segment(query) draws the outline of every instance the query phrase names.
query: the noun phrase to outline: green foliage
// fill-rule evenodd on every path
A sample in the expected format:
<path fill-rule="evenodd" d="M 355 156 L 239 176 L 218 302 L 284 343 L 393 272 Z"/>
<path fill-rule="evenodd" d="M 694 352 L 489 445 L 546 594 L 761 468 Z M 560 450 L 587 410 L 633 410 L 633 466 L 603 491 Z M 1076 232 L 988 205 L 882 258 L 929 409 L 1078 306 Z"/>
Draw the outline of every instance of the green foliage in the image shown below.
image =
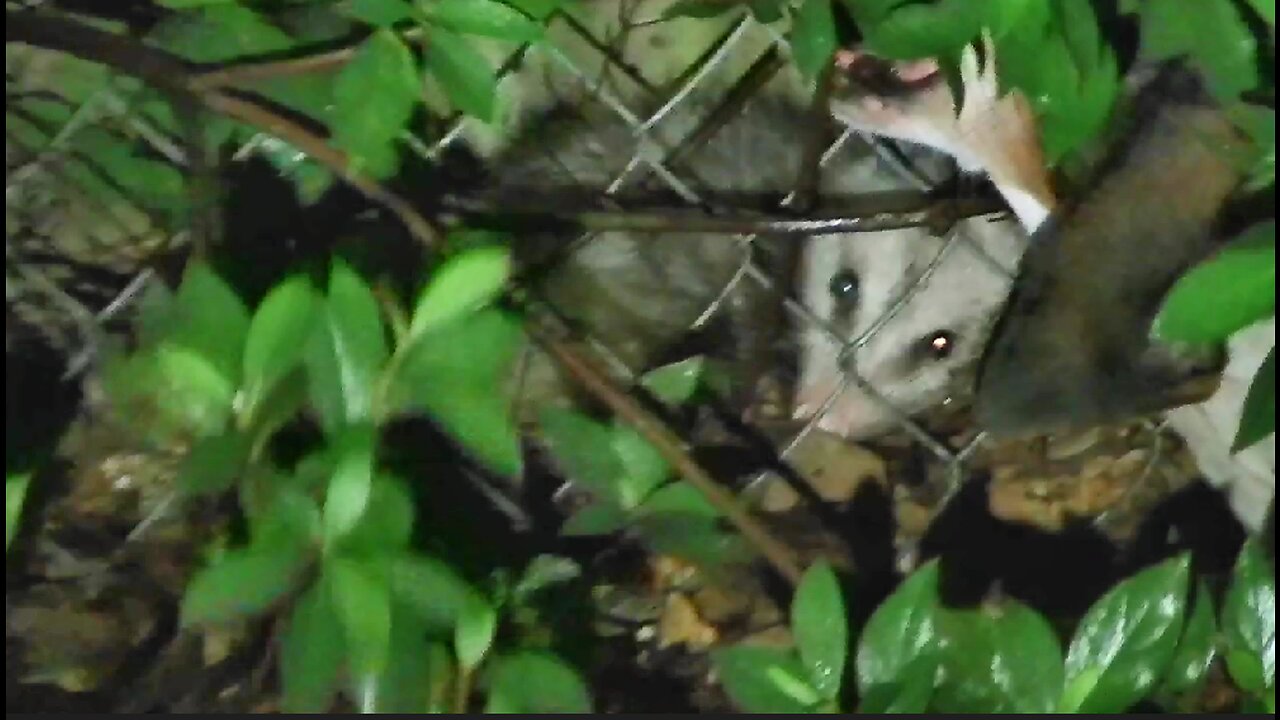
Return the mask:
<path fill-rule="evenodd" d="M 1271 564 L 1266 557 L 1266 551 L 1255 537 L 1248 542 L 1238 558 L 1231 585 L 1224 601 L 1222 623 L 1225 639 L 1225 657 L 1230 674 L 1241 688 L 1260 697 L 1269 697 L 1274 713 L 1275 669 L 1276 650 L 1275 641 L 1275 580 Z"/>
<path fill-rule="evenodd" d="M 791 611 L 791 624 L 795 634 L 797 649 L 802 662 L 808 673 L 809 681 L 822 697 L 828 700 L 835 700 L 840 692 L 848 646 L 847 627 L 842 597 L 835 573 L 823 562 L 811 567 L 805 574 L 796 590 Z"/>
<path fill-rule="evenodd" d="M 328 118 L 334 144 L 348 152 L 349 161 L 354 169 L 378 177 L 387 177 L 395 172 L 399 159 L 395 141 L 406 125 L 418 100 L 421 85 L 413 57 L 401 39 L 388 30 L 379 30 L 361 45 L 354 58 L 341 69 L 332 85 L 333 105 Z"/>
<path fill-rule="evenodd" d="M 1211 258 L 1191 270 L 1180 279 L 1168 295 L 1153 325 L 1153 332 L 1160 338 L 1191 343 L 1212 343 L 1222 341 L 1235 332 L 1274 313 L 1275 303 L 1275 222 L 1269 221 L 1254 226 Z"/>
<path fill-rule="evenodd" d="M 22 472 L 20 473 L 7 473 L 6 478 L 6 552 L 9 548 L 20 526 L 23 506 L 32 474 L 31 472 Z"/>

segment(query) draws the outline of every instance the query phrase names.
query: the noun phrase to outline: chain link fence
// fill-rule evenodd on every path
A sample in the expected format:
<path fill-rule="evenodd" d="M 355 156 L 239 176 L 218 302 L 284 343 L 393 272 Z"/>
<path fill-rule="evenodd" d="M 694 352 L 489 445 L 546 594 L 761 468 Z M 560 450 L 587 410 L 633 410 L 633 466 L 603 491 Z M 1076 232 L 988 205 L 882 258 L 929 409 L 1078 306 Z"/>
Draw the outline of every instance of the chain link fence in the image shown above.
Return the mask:
<path fill-rule="evenodd" d="M 157 257 L 183 249 L 188 234 L 131 198 L 128 189 L 99 177 L 90 159 L 69 150 L 80 134 L 103 131 L 141 142 L 154 160 L 182 167 L 186 162 L 181 144 L 132 109 L 133 86 L 108 81 L 80 103 L 45 81 L 47 64 L 61 62 L 56 53 L 7 45 L 7 226 L 6 255 L 7 347 L 27 341 L 32 332 L 66 352 L 69 376 L 84 370 L 108 334 L 127 321 L 145 287 L 157 277 L 151 266 Z M 630 143 L 604 149 L 612 158 L 626 157 L 625 170 L 609 179 L 601 194 L 606 201 L 641 181 L 658 183 L 683 203 L 713 214 L 739 210 L 702 191 L 676 161 L 709 140 L 734 110 L 765 89 L 772 74 L 790 71 L 787 45 L 775 28 L 755 22 L 745 11 L 722 23 L 702 23 L 717 30 L 698 37 L 651 34 L 663 22 L 659 3 L 613 2 L 600 30 L 559 14 L 551 17 L 549 41 L 512 52 L 500 62 L 504 93 L 536 76 L 549 87 L 556 86 L 630 128 Z M 952 231 L 928 262 L 897 285 L 896 296 L 880 316 L 855 335 L 842 330 L 779 283 L 779 277 L 752 257 L 758 234 L 733 235 L 741 250 L 741 262 L 691 325 L 697 328 L 725 311 L 726 299 L 744 284 L 752 284 L 779 298 L 795 329 L 818 328 L 841 354 L 855 352 L 881 333 L 930 281 L 935 271 L 962 245 L 982 258 L 990 256 L 965 233 Z M 856 387 L 894 416 L 897 426 L 946 467 L 952 486 L 957 486 L 982 436 L 956 448 L 939 441 L 847 362 L 840 382 L 814 410 L 806 425 L 777 451 L 785 460 L 846 390 Z M 902 187 L 928 190 L 931 183 L 893 148 L 845 129 L 830 144 L 806 155 L 796 185 L 782 200 L 783 206 L 804 205 L 805 180 L 851 147 L 870 148 Z M 406 132 L 404 148 L 431 161 L 442 157 L 446 148 L 494 130 L 474 119 L 456 115 L 435 120 L 445 130 L 433 139 Z M 656 130 L 696 97 L 717 108 L 675 144 L 660 142 Z M 271 139 L 261 135 L 230 155 L 236 163 L 262 150 Z M 1010 278 L 1009 269 L 992 260 L 986 270 Z M 685 68 L 669 67 L 674 56 L 694 58 Z M 574 244 L 578 249 L 596 240 L 589 231 Z M 59 107 L 58 112 L 32 113 L 31 107 Z M 662 65 L 658 79 L 647 77 L 654 63 Z M 676 53 L 670 43 L 694 43 Z M 535 70 L 521 61 L 537 55 Z"/>

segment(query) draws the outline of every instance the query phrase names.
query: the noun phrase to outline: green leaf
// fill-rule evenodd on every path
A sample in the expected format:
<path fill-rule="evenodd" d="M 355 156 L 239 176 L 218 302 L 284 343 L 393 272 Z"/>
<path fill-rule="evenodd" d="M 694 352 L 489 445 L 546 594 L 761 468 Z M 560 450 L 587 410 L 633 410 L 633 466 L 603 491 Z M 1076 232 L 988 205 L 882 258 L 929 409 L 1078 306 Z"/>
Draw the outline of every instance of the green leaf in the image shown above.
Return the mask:
<path fill-rule="evenodd" d="M 702 379 L 706 363 L 704 356 L 696 356 L 681 361 L 663 366 L 650 371 L 641 378 L 640 383 L 659 400 L 670 405 L 679 405 L 689 400 L 697 389 Z"/>
<path fill-rule="evenodd" d="M 567 0 L 507 0 L 507 4 L 515 7 L 533 19 L 541 21 L 545 20 L 552 14 L 560 9 L 565 5 Z"/>
<path fill-rule="evenodd" d="M 462 112 L 488 123 L 493 119 L 496 105 L 496 94 L 497 80 L 487 59 L 463 38 L 443 28 L 434 27 L 429 34 L 429 45 L 425 57 L 426 68 L 438 82 L 453 105 Z"/>
<path fill-rule="evenodd" d="M 189 452 L 178 473 L 179 486 L 182 491 L 189 494 L 217 494 L 230 489 L 238 478 L 249 456 L 250 448 L 249 438 L 234 431 L 199 439 Z"/>
<path fill-rule="evenodd" d="M 291 371 L 300 361 L 319 308 L 316 294 L 305 276 L 294 275 L 280 283 L 268 293 L 254 314 L 248 331 L 243 358 L 244 386 L 253 407 L 274 383 Z"/>
<path fill-rule="evenodd" d="M 806 571 L 795 593 L 791 610 L 791 625 L 800 659 L 808 672 L 808 677 L 813 686 L 823 697 L 833 700 L 838 697 L 842 683 L 848 647 L 848 632 L 847 617 L 839 583 L 831 567 L 826 562 L 817 562 Z"/>
<path fill-rule="evenodd" d="M 315 583 L 301 596 L 295 605 L 283 637 L 280 652 L 281 704 L 284 711 L 290 713 L 321 713 L 331 709 L 346 651 L 342 628 L 328 592 L 323 584 Z"/>
<path fill-rule="evenodd" d="M 581 566 L 571 558 L 553 555 L 542 554 L 535 557 L 526 567 L 520 579 L 512 590 L 512 596 L 515 603 L 519 605 L 543 589 L 572 580 L 581 574 Z"/>
<path fill-rule="evenodd" d="M 717 0 L 679 0 L 666 8 L 661 15 L 662 20 L 682 17 L 704 19 L 716 17 L 736 8 L 734 4 Z"/>
<path fill-rule="evenodd" d="M 477 599 L 464 604 L 455 629 L 455 647 L 459 666 L 468 671 L 478 666 L 490 650 L 497 630 L 497 615 L 493 607 L 482 599 Z"/>
<path fill-rule="evenodd" d="M 144 385 L 145 391 L 153 393 L 159 402 L 171 410 L 175 417 L 180 417 L 201 433 L 217 432 L 221 429 L 231 411 L 234 389 L 212 364 L 192 351 L 165 343 L 155 350 L 154 359 L 159 385 Z"/>
<path fill-rule="evenodd" d="M 382 179 L 394 174 L 400 162 L 395 140 L 408 123 L 421 92 L 414 60 L 409 50 L 393 32 L 383 29 L 375 32 L 360 47 L 351 61 L 344 66 L 335 79 L 332 89 L 333 105 L 329 114 L 329 124 L 334 144 L 349 154 L 353 169 Z"/>
<path fill-rule="evenodd" d="M 705 516 L 674 512 L 659 514 L 647 514 L 635 519 L 635 525 L 642 540 L 655 553 L 677 557 L 704 566 L 713 567 L 744 561 L 750 558 L 750 552 L 739 535 L 721 530 L 716 521 Z"/>
<path fill-rule="evenodd" d="M 20 526 L 21 515 L 32 472 L 7 474 L 6 479 L 6 551 L 8 550 Z"/>
<path fill-rule="evenodd" d="M 89 126 L 78 129 L 69 142 L 71 150 L 90 160 L 91 164 L 136 202 L 146 207 L 171 211 L 178 217 L 177 211 L 182 208 L 187 198 L 182 174 L 178 169 L 164 161 L 153 160 L 136 154 L 132 143 L 101 128 Z"/>
<path fill-rule="evenodd" d="M 484 603 L 483 596 L 445 563 L 429 556 L 405 554 L 396 558 L 392 566 L 392 583 L 396 597 L 412 610 L 415 615 L 430 626 L 438 628 L 454 628 L 460 617 L 470 606 Z"/>
<path fill-rule="evenodd" d="M 493 671 L 488 701 L 484 713 L 590 713 L 592 708 L 589 690 L 577 672 L 553 654 L 536 651 L 524 651 L 497 657 Z"/>
<path fill-rule="evenodd" d="M 413 5 L 403 0 L 350 0 L 345 7 L 346 13 L 353 18 L 377 27 L 386 28 L 398 22 L 410 19 L 415 16 Z"/>
<path fill-rule="evenodd" d="M 928 709 L 933 693 L 935 676 L 938 669 L 937 659 L 930 656 L 922 656 L 909 663 L 894 682 L 877 685 L 862 697 L 858 709 L 859 714 L 922 714 Z"/>
<path fill-rule="evenodd" d="M 376 674 L 382 672 L 388 660 L 391 635 L 391 592 L 388 579 L 377 564 L 367 559 L 359 560 L 336 556 L 326 562 L 323 581 L 327 582 L 336 613 L 343 628 L 348 649 L 351 672 L 358 674 Z"/>
<path fill-rule="evenodd" d="M 495 0 L 438 0 L 424 3 L 424 10 L 429 21 L 461 34 L 492 37 L 513 42 L 529 42 L 539 39 L 543 33 L 543 27 L 515 9 Z"/>
<path fill-rule="evenodd" d="M 807 674 L 794 653 L 777 648 L 747 645 L 739 645 L 712 651 L 712 659 L 724 689 L 738 708 L 750 713 L 802 713 L 822 698 L 805 680 Z"/>
<path fill-rule="evenodd" d="M 1140 5 L 1142 53 L 1145 58 L 1158 60 L 1186 55 L 1194 66 L 1206 74 L 1210 88 L 1216 97 L 1225 101 L 1234 100 L 1244 91 L 1257 87 L 1259 79 L 1256 57 L 1256 43 L 1246 23 L 1231 0 L 1205 0 L 1194 4 L 1162 2 L 1147 2 Z"/>
<path fill-rule="evenodd" d="M 336 261 L 332 270 L 324 326 L 336 361 L 337 379 L 340 384 L 340 393 L 345 409 L 344 415 L 347 422 L 359 422 L 369 419 L 375 382 L 388 357 L 388 350 L 377 302 L 372 292 L 355 271 L 342 261 Z"/>
<path fill-rule="evenodd" d="M 294 419 L 302 411 L 307 400 L 308 387 L 306 373 L 304 367 L 296 367 L 272 387 L 263 399 L 259 401 L 251 423 L 246 433 L 260 442 Z"/>
<path fill-rule="evenodd" d="M 1172 661 L 1165 673 L 1161 686 L 1162 695 L 1190 695 L 1198 692 L 1202 689 L 1210 667 L 1217 654 L 1215 612 L 1207 585 L 1202 580 L 1197 585 L 1191 613 L 1184 628 Z"/>
<path fill-rule="evenodd" d="M 837 45 L 837 41 L 831 4 L 832 0 L 802 0 L 794 18 L 791 34 L 789 39 L 793 58 L 798 69 L 805 78 L 811 80 L 816 77 L 830 61 Z"/>
<path fill-rule="evenodd" d="M 932 560 L 913 573 L 874 612 L 864 628 L 859 641 L 856 657 L 856 671 L 859 693 L 864 696 L 878 686 L 894 683 L 910 664 L 920 658 L 936 654 L 939 644 L 937 618 L 939 608 L 938 591 L 938 560 Z"/>
<path fill-rule="evenodd" d="M 1067 653 L 1065 689 L 1059 710 L 1065 712 L 1121 712 L 1146 695 L 1153 687 L 1170 663 L 1177 645 L 1177 629 L 1182 625 L 1186 602 L 1188 575 L 1188 558 L 1184 555 L 1147 569 L 1117 584 L 1091 607 L 1077 628 Z"/>
<path fill-rule="evenodd" d="M 1236 563 L 1231 585 L 1224 600 L 1222 626 L 1226 641 L 1226 657 L 1228 670 L 1238 685 L 1247 692 L 1258 694 L 1275 690 L 1275 578 L 1265 550 L 1256 537 L 1246 542 Z"/>
<path fill-rule="evenodd" d="M 1275 0 L 1247 0 L 1249 4 L 1268 25 L 1274 27 L 1275 23 Z"/>
<path fill-rule="evenodd" d="M 490 246 L 471 249 L 451 257 L 432 274 L 431 280 L 421 293 L 414 309 L 409 336 L 416 338 L 426 332 L 454 322 L 487 306 L 500 294 L 511 272 L 510 250 L 505 247 Z"/>
<path fill-rule="evenodd" d="M 337 542 L 336 548 L 345 553 L 361 555 L 372 555 L 401 550 L 407 547 L 411 539 L 415 512 L 413 501 L 403 481 L 393 476 L 380 475 L 374 477 L 365 510 L 351 530 Z"/>
<path fill-rule="evenodd" d="M 649 496 L 639 509 L 642 513 L 651 515 L 675 513 L 714 519 L 721 516 L 721 511 L 711 503 L 701 491 L 685 482 L 676 481 L 660 488 Z"/>
<path fill-rule="evenodd" d="M 649 496 L 656 487 L 669 477 L 671 470 L 661 454 L 651 443 L 631 427 L 616 421 L 612 429 L 611 444 L 623 472 L 618 478 L 617 491 L 621 506 L 626 510 L 634 509 Z"/>
<path fill-rule="evenodd" d="M 956 57 L 965 45 L 977 37 L 983 18 L 983 3 L 973 3 L 966 0 L 942 0 L 929 4 L 900 4 L 874 24 L 860 25 L 864 33 L 868 50 L 887 59 L 906 60 L 934 57 Z"/>
<path fill-rule="evenodd" d="M 290 548 L 273 548 L 264 546 L 229 551 L 216 562 L 198 571 L 188 584 L 182 601 L 181 622 L 183 626 L 224 624 L 245 619 L 263 613 L 288 594 L 295 586 L 305 565 L 299 564 L 299 555 Z"/>
<path fill-rule="evenodd" d="M 1275 431 L 1275 382 L 1276 378 L 1275 351 L 1274 345 L 1261 365 L 1252 382 L 1243 405 L 1241 420 L 1232 447 L 1233 452 L 1249 447 Z"/>
<path fill-rule="evenodd" d="M 963 611 L 940 609 L 938 625 L 943 643 L 941 658 L 942 679 L 935 691 L 932 709 L 942 713 L 1007 713 L 1042 714 L 1052 712 L 1062 692 L 1063 676 L 1062 651 L 1052 628 L 1040 614 L 1018 602 L 1008 601 L 997 607 Z"/>
<path fill-rule="evenodd" d="M 629 520 L 628 516 L 618 505 L 606 500 L 595 500 L 573 513 L 561 527 L 560 533 L 567 537 L 611 534 L 620 530 L 626 526 Z"/>
<path fill-rule="evenodd" d="M 478 312 L 468 322 L 454 323 L 417 342 L 409 351 L 397 383 L 402 394 L 411 399 L 411 404 L 425 409 L 467 450 L 494 471 L 509 476 L 519 474 L 522 462 L 519 439 L 511 412 L 510 397 L 501 389 L 507 386 L 516 352 L 522 341 L 522 329 L 518 320 L 505 312 L 490 309 Z"/>
<path fill-rule="evenodd" d="M 171 16 L 156 26 L 149 34 L 149 43 L 196 63 L 215 63 L 228 61 L 242 56 L 261 55 L 288 50 L 293 43 L 288 34 L 274 26 L 259 14 L 236 3 L 228 2 L 206 7 L 197 12 Z"/>
<path fill-rule="evenodd" d="M 204 263 L 194 262 L 187 267 L 183 280 L 176 293 L 164 335 L 170 343 L 193 351 L 212 365 L 232 387 L 239 386 L 241 370 L 241 357 L 250 321 L 249 310 L 236 293 Z"/>
<path fill-rule="evenodd" d="M 273 483 L 270 487 L 272 493 L 261 512 L 250 516 L 252 547 L 271 551 L 290 552 L 299 557 L 299 564 L 305 562 L 313 551 L 319 534 L 321 522 L 320 511 L 315 499 L 299 487 L 285 483 Z"/>
<path fill-rule="evenodd" d="M 1236 331 L 1273 313 L 1275 305 L 1275 222 L 1269 221 L 1253 227 L 1210 259 L 1193 268 L 1177 282 L 1167 297 L 1153 325 L 1153 332 L 1157 338 L 1193 343 L 1211 343 L 1221 341 Z"/>
<path fill-rule="evenodd" d="M 452 677 L 448 650 L 440 643 L 427 641 L 427 628 L 409 612 L 398 604 L 393 604 L 391 641 L 388 662 L 381 672 L 372 674 L 354 675 L 349 679 L 349 694 L 360 713 L 411 713 L 438 712 L 442 709 L 433 707 L 433 699 L 441 694 Z"/>
<path fill-rule="evenodd" d="M 349 533 L 359 522 L 370 500 L 372 484 L 375 448 L 377 437 L 374 427 L 366 424 L 351 427 L 338 439 L 337 463 L 326 493 L 323 516 L 325 543 L 328 547 Z"/>
<path fill-rule="evenodd" d="M 541 412 L 540 426 L 546 443 L 552 454 L 563 468 L 567 477 L 605 502 L 627 509 L 626 500 L 620 486 L 623 475 L 622 463 L 613 445 L 613 434 L 610 428 L 575 411 L 549 406 Z"/>

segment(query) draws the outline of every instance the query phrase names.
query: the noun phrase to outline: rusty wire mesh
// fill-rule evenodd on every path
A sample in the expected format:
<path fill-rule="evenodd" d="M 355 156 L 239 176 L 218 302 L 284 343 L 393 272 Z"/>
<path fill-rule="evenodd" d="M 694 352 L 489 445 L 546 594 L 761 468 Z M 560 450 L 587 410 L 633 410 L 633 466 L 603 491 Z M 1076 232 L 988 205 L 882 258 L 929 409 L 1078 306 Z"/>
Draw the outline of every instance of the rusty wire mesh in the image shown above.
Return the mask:
<path fill-rule="evenodd" d="M 71 112 L 69 122 L 49 129 L 49 142 L 37 147 L 7 131 L 7 226 L 6 257 L 7 343 L 21 341 L 19 327 L 35 328 L 68 352 L 68 374 L 78 373 L 93 355 L 110 323 L 124 318 L 154 274 L 146 265 L 153 256 L 182 247 L 187 236 L 183 229 L 170 227 L 119 192 L 118 202 L 107 204 L 76 191 L 73 172 L 79 160 L 62 152 L 68 138 L 93 126 L 111 126 L 143 141 L 151 151 L 177 165 L 184 165 L 183 149 L 145 119 L 130 112 L 129 91 L 107 84 Z M 788 57 L 787 45 L 775 29 L 757 23 L 744 14 L 713 39 L 659 96 L 645 76 L 643 61 L 614 51 L 618 37 L 603 37 L 558 15 L 551 19 L 599 50 L 599 62 L 584 67 L 551 45 L 531 50 L 544 53 L 550 67 L 584 91 L 586 99 L 632 127 L 635 144 L 610 150 L 630 157 L 625 170 L 603 190 L 606 197 L 619 192 L 641 174 L 656 178 L 685 203 L 727 211 L 696 191 L 668 162 L 674 149 L 654 153 L 650 132 L 666 115 L 702 88 L 753 37 L 768 36 L 757 57 L 739 65 L 776 70 Z M 940 442 L 851 368 L 812 419 L 777 451 L 785 460 L 846 388 L 856 386 L 895 415 L 898 425 L 946 467 L 953 487 L 957 484 L 982 435 L 956 449 Z M 958 244 L 972 242 L 962 233 L 953 232 L 931 263 L 866 331 L 854 337 L 844 336 L 811 309 L 785 292 L 778 293 L 794 322 L 819 327 L 847 352 L 866 344 L 929 280 L 932 269 Z M 721 312 L 724 300 L 739 283 L 753 283 L 772 291 L 776 279 L 754 261 L 748 249 L 757 236 L 739 235 L 743 259 L 731 279 L 704 310 L 695 325 Z M 471 119 L 457 115 L 443 119 L 445 130 L 433 139 L 405 133 L 405 148 L 427 159 L 437 159 L 449 145 L 465 140 Z M 7 89 L 10 101 L 36 94 L 57 98 L 56 88 L 42 87 L 21 64 L 9 63 Z M 644 102 L 629 101 L 610 90 L 601 78 L 618 72 L 652 92 Z M 654 19 L 655 7 L 640 2 L 619 5 L 627 11 L 617 19 L 620 34 Z M 848 145 L 870 141 L 847 129 L 812 159 L 823 165 Z M 744 72 L 728 84 L 719 79 L 718 91 L 745 94 L 760 80 Z M 250 156 L 270 139 L 261 135 L 231 154 L 233 163 Z M 920 188 L 927 182 L 905 164 L 900 169 L 902 183 Z M 515 60 L 521 48 L 502 64 L 504 76 L 521 67 Z M 634 368 L 614 367 L 634 377 Z M 579 244 L 593 241 L 589 233 L 579 239 Z M 782 202 L 789 203 L 798 196 L 793 191 Z M 609 349 L 595 342 L 596 349 L 608 354 Z M 992 272 L 1006 272 L 994 263 Z M 875 142 L 877 153 L 886 148 Z"/>

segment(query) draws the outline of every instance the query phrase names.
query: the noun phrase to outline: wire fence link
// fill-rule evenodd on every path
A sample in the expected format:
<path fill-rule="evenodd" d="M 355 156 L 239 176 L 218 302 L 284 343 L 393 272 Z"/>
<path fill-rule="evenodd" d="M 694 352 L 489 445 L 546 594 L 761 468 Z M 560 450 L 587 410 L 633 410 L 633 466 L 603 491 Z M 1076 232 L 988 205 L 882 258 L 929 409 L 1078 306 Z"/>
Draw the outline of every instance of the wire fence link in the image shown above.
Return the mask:
<path fill-rule="evenodd" d="M 181 146 L 133 109 L 131 92 L 108 84 L 68 111 L 64 123 L 43 127 L 50 140 L 38 147 L 11 131 L 7 132 L 7 183 L 6 298 L 11 321 L 17 307 L 43 306 L 54 309 L 46 316 L 17 318 L 59 336 L 70 358 L 69 373 L 81 372 L 95 352 L 108 321 L 124 318 L 154 274 L 146 258 L 183 246 L 187 234 L 148 213 L 121 192 L 109 208 L 74 191 L 74 169 L 84 162 L 67 151 L 68 140 L 89 128 L 108 126 L 138 140 L 157 156 L 178 166 L 185 164 Z M 503 84 L 525 82 L 522 60 L 540 54 L 545 72 L 582 91 L 584 97 L 628 125 L 632 145 L 607 149 L 612 155 L 630 158 L 602 191 L 607 199 L 648 178 L 657 180 L 684 203 L 714 211 L 732 211 L 690 183 L 673 161 L 714 135 L 699 128 L 669 148 L 656 137 L 665 120 L 695 97 L 759 92 L 765 82 L 746 76 L 773 57 L 772 71 L 788 61 L 789 49 L 776 30 L 742 15 L 693 54 L 697 62 L 656 83 L 646 78 L 645 57 L 625 57 L 616 50 L 626 35 L 658 23 L 644 3 L 621 3 L 616 37 L 601 36 L 565 15 L 553 15 L 548 22 L 598 52 L 591 63 L 549 41 L 509 53 L 499 65 Z M 821 329 L 843 353 L 853 353 L 870 341 L 932 278 L 933 270 L 961 245 L 987 260 L 991 272 L 1010 273 L 964 233 L 953 231 L 931 262 L 908 283 L 880 317 L 858 335 L 850 337 L 791 294 L 751 255 L 757 235 L 735 235 L 742 248 L 742 264 L 693 323 L 697 327 L 720 313 L 736 287 L 747 282 L 776 295 L 796 324 Z M 854 386 L 885 407 L 901 429 L 931 453 L 955 477 L 961 477 L 982 436 L 954 449 L 937 439 L 849 364 L 842 379 L 803 427 L 777 450 L 786 460 L 844 391 Z M 432 138 L 406 132 L 405 150 L 436 161 L 453 144 L 463 142 L 479 121 L 463 116 L 435 119 L 443 131 Z M 27 87 L 23 66 L 9 63 L 6 88 L 10 103 L 35 94 L 65 103 L 51 87 Z M 869 144 L 883 152 L 883 144 L 845 129 L 816 159 L 820 169 L 850 145 Z M 231 154 L 232 162 L 245 160 L 263 149 L 264 137 L 256 137 Z M 899 182 L 925 190 L 926 181 L 910 167 L 901 167 Z M 641 89 L 638 93 L 617 92 L 607 79 L 614 76 Z M 91 278 L 100 291 L 94 294 L 77 287 L 77 271 Z M 79 219 L 77 229 L 48 216 L 70 214 Z M 107 273 L 84 273 L 80 265 L 108 269 Z M 585 232 L 578 244 L 594 242 L 593 234 Z M 782 198 L 785 205 L 797 199 L 795 190 Z M 740 70 L 740 77 L 725 79 L 726 74 Z M 649 49 L 654 58 L 663 50 Z"/>

